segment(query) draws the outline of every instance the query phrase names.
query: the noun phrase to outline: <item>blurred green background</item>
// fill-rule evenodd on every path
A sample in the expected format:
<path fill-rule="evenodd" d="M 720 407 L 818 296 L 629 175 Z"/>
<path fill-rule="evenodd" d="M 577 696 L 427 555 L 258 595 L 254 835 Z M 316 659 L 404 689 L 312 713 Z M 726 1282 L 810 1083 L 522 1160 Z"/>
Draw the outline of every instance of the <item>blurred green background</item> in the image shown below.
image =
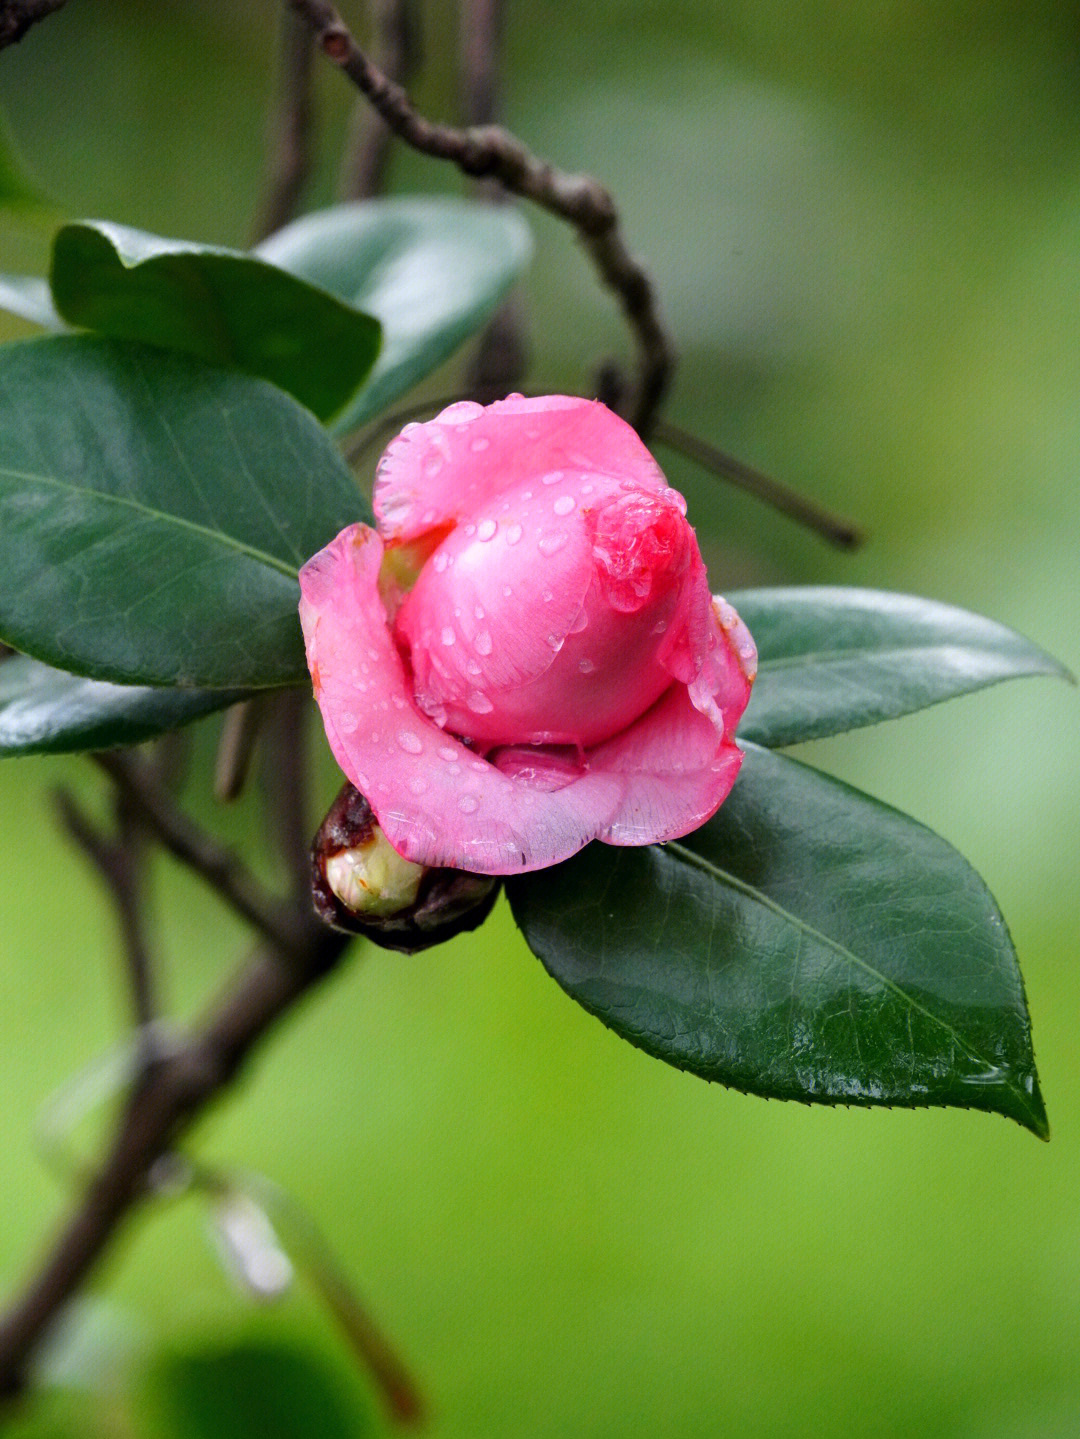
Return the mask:
<path fill-rule="evenodd" d="M 742 1097 L 666 1069 L 613 1037 L 565 998 L 526 951 L 503 907 L 481 933 L 419 958 L 367 952 L 292 1019 L 197 1136 L 201 1156 L 270 1174 L 311 1210 L 430 1399 L 432 1439 L 754 1436 L 758 1439 L 1074 1439 L 1080 1431 L 1080 1127 L 1077 695 L 1043 680 L 995 691 L 808 750 L 807 757 L 923 819 L 970 857 L 999 899 L 1022 957 L 1053 1141 L 1045 1147 L 1008 1122 L 974 1113 L 814 1110 Z M 682 356 L 669 416 L 858 519 L 871 535 L 860 554 L 844 557 L 669 455 L 660 458 L 689 499 L 715 583 L 838 582 L 922 592 L 1005 620 L 1080 668 L 1080 346 L 1080 5 L 1053 0 L 597 0 L 588 6 L 536 0 L 508 5 L 506 115 L 539 153 L 600 175 L 620 199 L 632 244 L 650 259 Z M 0 97 L 24 157 L 64 210 L 214 242 L 243 243 L 255 208 L 272 56 L 273 5 L 74 0 L 0 59 Z M 9 1427 L 19 1439 L 380 1434 L 378 1403 L 318 1300 L 303 1286 L 261 1308 L 229 1286 L 206 1239 L 205 1205 L 190 1198 L 145 1214 L 128 1232 L 48 1367 L 52 1388 Z M 26 760 L 3 764 L 0 875 L 2 1094 L 0 1284 L 23 1276 L 67 1201 L 34 1154 L 33 1118 L 51 1090 L 120 1035 L 126 1013 L 110 913 L 95 882 L 61 840 L 48 800 L 57 784 L 99 798 L 85 762 Z M 588 388 L 597 357 L 625 349 L 621 322 L 565 230 L 542 216 L 528 291 L 534 386 Z M 156 872 L 164 980 L 172 1008 L 188 1013 L 227 973 L 243 937 L 187 876 L 162 863 Z M 454 114 L 453 7 L 428 5 L 420 101 L 434 113 Z M 310 198 L 328 201 L 349 93 L 328 65 L 319 76 L 324 159 Z M 23 222 L 3 228 L 0 266 L 41 270 L 48 236 Z M 398 155 L 391 176 L 399 189 L 458 189 L 435 163 Z M 236 841 L 260 842 L 254 798 L 212 820 Z M 216 720 L 197 734 L 193 795 L 212 760 Z M 324 762 L 319 799 L 337 787 Z"/>

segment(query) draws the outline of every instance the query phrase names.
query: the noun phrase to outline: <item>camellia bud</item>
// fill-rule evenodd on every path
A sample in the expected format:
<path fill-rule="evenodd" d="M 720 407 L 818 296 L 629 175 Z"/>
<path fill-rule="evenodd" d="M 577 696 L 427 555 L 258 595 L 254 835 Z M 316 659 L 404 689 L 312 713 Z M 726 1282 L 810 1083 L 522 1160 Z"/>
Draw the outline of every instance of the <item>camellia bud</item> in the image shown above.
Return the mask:
<path fill-rule="evenodd" d="M 427 867 L 404 859 L 389 843 L 375 819 L 367 799 L 350 783 L 344 784 L 316 835 L 312 848 L 312 890 L 315 909 L 325 923 L 340 930 L 364 935 L 380 946 L 411 954 L 449 939 L 482 923 L 495 903 L 500 881 L 496 878 L 455 869 Z"/>

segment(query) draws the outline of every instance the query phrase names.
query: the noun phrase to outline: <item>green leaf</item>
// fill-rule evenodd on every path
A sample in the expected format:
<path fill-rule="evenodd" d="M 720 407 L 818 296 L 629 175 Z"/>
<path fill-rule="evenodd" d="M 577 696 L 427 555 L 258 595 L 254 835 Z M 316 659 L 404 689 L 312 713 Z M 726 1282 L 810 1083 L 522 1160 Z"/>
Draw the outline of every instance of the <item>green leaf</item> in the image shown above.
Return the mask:
<path fill-rule="evenodd" d="M 258 246 L 255 253 L 337 294 L 379 318 L 383 326 L 383 348 L 370 378 L 334 422 L 335 433 L 344 433 L 364 423 L 429 373 L 483 324 L 532 256 L 531 234 L 523 220 L 509 208 L 443 198 L 406 198 L 358 202 L 311 214 L 283 228 Z"/>
<path fill-rule="evenodd" d="M 0 755 L 88 751 L 135 744 L 180 727 L 244 697 L 245 691 L 213 690 L 188 690 L 116 685 L 69 674 L 18 654 L 0 663 Z"/>
<path fill-rule="evenodd" d="M 114 224 L 93 221 L 63 226 L 54 242 L 51 283 L 57 310 L 68 323 L 110 336 L 163 346 L 264 378 L 295 396 L 324 421 L 340 410 L 372 368 L 380 346 L 379 322 L 332 294 L 250 254 L 162 238 Z"/>
<path fill-rule="evenodd" d="M 1072 678 L 1065 668 L 1029 640 L 1000 624 L 951 606 L 918 597 L 862 589 L 809 587 L 747 590 L 728 596 L 756 639 L 760 666 L 749 706 L 739 729 L 740 736 L 774 748 L 826 736 L 900 716 L 1010 678 L 1039 675 Z"/>
<path fill-rule="evenodd" d="M 39 213 L 52 213 L 52 206 L 35 184 L 27 175 L 24 166 L 18 156 L 7 125 L 0 115 L 0 207 L 10 212 L 33 216 Z"/>
<path fill-rule="evenodd" d="M 371 515 L 328 435 L 306 409 L 266 382 L 161 350 L 79 335 L 28 341 L 0 348 L 0 399 L 5 417 L 0 446 L 0 636 L 17 649 L 64 670 L 118 683 L 217 688 L 263 687 L 304 681 L 306 670 L 297 612 L 299 566 L 347 524 Z"/>
<path fill-rule="evenodd" d="M 995 1110 L 1046 1138 L 1047 1124 L 1034 1065 L 1028 1015 L 1015 953 L 1000 913 L 979 877 L 951 847 L 918 822 L 789 758 L 750 746 L 736 787 L 717 815 L 696 833 L 669 845 L 620 850 L 596 843 L 566 864 L 508 881 L 507 888 L 514 914 L 531 948 L 567 992 L 618 1034 L 668 1063 L 736 1088 L 770 1097 L 861 1105 L 946 1105 Z"/>
<path fill-rule="evenodd" d="M 54 308 L 48 282 L 40 277 L 15 274 L 0 274 L 0 309 L 54 331 L 62 331 L 67 328 Z"/>

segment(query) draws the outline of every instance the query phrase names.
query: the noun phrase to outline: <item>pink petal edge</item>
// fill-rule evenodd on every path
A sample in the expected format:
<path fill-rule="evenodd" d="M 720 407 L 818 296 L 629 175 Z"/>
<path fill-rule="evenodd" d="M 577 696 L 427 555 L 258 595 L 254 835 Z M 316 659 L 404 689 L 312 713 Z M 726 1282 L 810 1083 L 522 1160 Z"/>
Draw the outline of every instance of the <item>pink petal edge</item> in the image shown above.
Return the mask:
<path fill-rule="evenodd" d="M 408 425 L 385 451 L 377 467 L 373 505 L 383 537 L 402 543 L 476 512 L 501 492 L 557 471 L 573 471 L 631 479 L 642 489 L 665 490 L 668 485 L 655 461 L 632 427 L 599 402 L 566 396 L 547 396 L 533 400 L 516 395 L 484 407 L 467 401 L 450 406 L 428 423 Z"/>
<path fill-rule="evenodd" d="M 616 769 L 586 774 L 561 788 L 547 792 L 513 780 L 443 731 L 417 709 L 403 665 L 390 634 L 376 583 L 384 547 L 373 529 L 354 524 L 308 562 L 301 571 L 301 616 L 314 685 L 331 749 L 344 773 L 367 797 L 389 841 L 402 855 L 416 862 L 492 874 L 516 873 L 546 867 L 567 858 L 610 826 L 624 802 L 625 779 Z"/>

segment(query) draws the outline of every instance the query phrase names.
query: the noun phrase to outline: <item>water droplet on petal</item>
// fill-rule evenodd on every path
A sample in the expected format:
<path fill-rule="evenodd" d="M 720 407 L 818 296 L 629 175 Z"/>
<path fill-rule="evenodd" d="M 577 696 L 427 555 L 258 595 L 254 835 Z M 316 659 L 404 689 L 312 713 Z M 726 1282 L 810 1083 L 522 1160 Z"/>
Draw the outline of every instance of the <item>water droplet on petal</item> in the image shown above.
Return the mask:
<path fill-rule="evenodd" d="M 471 537 L 477 533 L 477 525 L 469 523 L 464 526 L 464 533 L 467 537 Z"/>
<path fill-rule="evenodd" d="M 448 557 L 445 552 L 439 551 L 433 557 L 432 563 L 436 572 L 441 573 L 447 569 Z"/>
<path fill-rule="evenodd" d="M 410 754 L 419 754 L 423 752 L 423 742 L 417 734 L 410 730 L 400 730 L 397 736 L 397 742 L 401 749 Z"/>
<path fill-rule="evenodd" d="M 474 645 L 477 653 L 483 656 L 491 655 L 493 647 L 492 637 L 486 629 L 478 633 L 475 638 Z"/>
<path fill-rule="evenodd" d="M 467 694 L 466 701 L 467 707 L 475 714 L 486 714 L 491 712 L 494 706 L 489 697 L 477 689 Z"/>
<path fill-rule="evenodd" d="M 547 643 L 553 650 L 558 651 L 561 649 L 565 639 L 554 633 L 547 634 Z"/>
<path fill-rule="evenodd" d="M 554 502 L 553 509 L 556 514 L 560 516 L 565 516 L 570 514 L 576 507 L 576 501 L 574 497 L 570 495 L 562 495 Z"/>
<path fill-rule="evenodd" d="M 545 486 L 549 486 L 561 482 L 564 478 L 564 472 L 560 470 L 556 470 L 547 473 L 542 476 L 541 483 Z"/>
<path fill-rule="evenodd" d="M 440 746 L 438 750 L 439 757 L 445 761 L 450 762 L 454 761 L 457 757 L 457 750 L 449 746 Z"/>
<path fill-rule="evenodd" d="M 588 613 L 584 605 L 568 631 L 569 634 L 578 634 L 582 632 L 587 628 L 589 621 Z"/>
<path fill-rule="evenodd" d="M 441 458 L 435 457 L 428 460 L 424 466 L 424 474 L 430 478 L 435 478 L 443 470 L 443 462 Z"/>
<path fill-rule="evenodd" d="M 549 558 L 560 551 L 568 543 L 569 535 L 562 531 L 554 531 L 542 536 L 538 542 L 538 547 L 541 553 Z"/>
<path fill-rule="evenodd" d="M 414 776 L 409 780 L 408 787 L 411 793 L 415 795 L 421 795 L 427 790 L 428 786 L 427 781 L 421 776 Z"/>
<path fill-rule="evenodd" d="M 421 523 L 430 525 L 436 520 L 436 513 L 434 509 L 427 509 L 421 517 Z"/>
<path fill-rule="evenodd" d="M 342 733 L 347 734 L 354 733 L 358 727 L 357 717 L 352 712 L 346 711 L 340 716 L 339 727 Z"/>
<path fill-rule="evenodd" d="M 512 587 L 509 585 L 505 585 L 503 588 L 503 596 L 506 598 L 511 598 L 513 593 Z"/>
<path fill-rule="evenodd" d="M 454 645 L 456 637 L 454 631 L 451 626 L 447 626 L 442 629 L 441 636 L 441 641 L 444 647 L 450 647 Z"/>
<path fill-rule="evenodd" d="M 578 665 L 579 671 L 583 674 L 588 674 L 593 672 L 596 667 L 594 662 L 588 659 L 581 659 Z"/>
<path fill-rule="evenodd" d="M 464 813 L 468 814 L 475 813 L 479 806 L 479 800 L 473 795 L 465 794 L 459 797 L 458 804 L 460 810 Z"/>
<path fill-rule="evenodd" d="M 477 605 L 474 610 L 475 619 L 481 620 L 485 617 L 485 613 L 483 607 L 479 605 Z"/>
<path fill-rule="evenodd" d="M 489 518 L 480 522 L 477 528 L 477 536 L 479 540 L 485 542 L 490 540 L 495 536 L 498 526 L 495 520 Z"/>
<path fill-rule="evenodd" d="M 668 622 L 665 620 L 659 620 L 653 628 L 652 633 L 658 635 L 662 634 L 668 629 Z"/>
<path fill-rule="evenodd" d="M 523 534 L 523 530 L 520 524 L 515 523 L 510 526 L 506 533 L 506 543 L 511 546 L 517 544 L 521 539 Z"/>
<path fill-rule="evenodd" d="M 471 443 L 470 447 L 473 452 L 477 453 L 481 453 L 489 448 L 491 442 L 488 438 L 480 436 L 474 439 Z"/>

